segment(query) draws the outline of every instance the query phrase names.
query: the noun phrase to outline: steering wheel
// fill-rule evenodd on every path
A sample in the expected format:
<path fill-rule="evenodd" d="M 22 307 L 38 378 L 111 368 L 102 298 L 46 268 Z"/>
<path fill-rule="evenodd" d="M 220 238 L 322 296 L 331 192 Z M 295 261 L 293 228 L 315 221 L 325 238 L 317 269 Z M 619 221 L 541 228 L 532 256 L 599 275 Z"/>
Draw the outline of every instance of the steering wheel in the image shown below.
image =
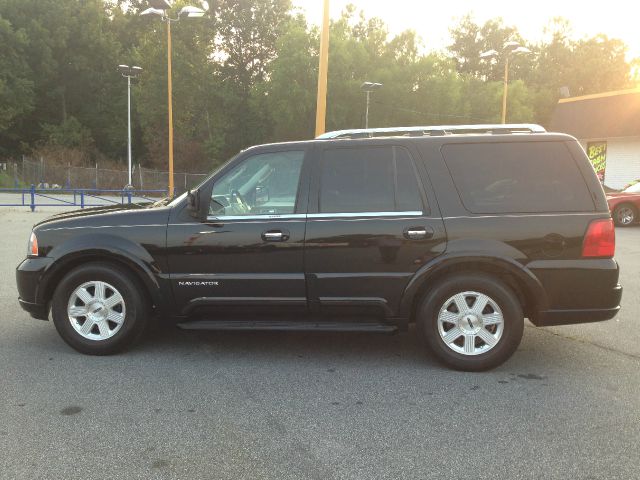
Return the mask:
<path fill-rule="evenodd" d="M 234 208 L 240 212 L 245 213 L 252 211 L 250 205 L 246 202 L 244 198 L 238 190 L 233 190 L 230 192 L 231 196 L 230 201 Z"/>

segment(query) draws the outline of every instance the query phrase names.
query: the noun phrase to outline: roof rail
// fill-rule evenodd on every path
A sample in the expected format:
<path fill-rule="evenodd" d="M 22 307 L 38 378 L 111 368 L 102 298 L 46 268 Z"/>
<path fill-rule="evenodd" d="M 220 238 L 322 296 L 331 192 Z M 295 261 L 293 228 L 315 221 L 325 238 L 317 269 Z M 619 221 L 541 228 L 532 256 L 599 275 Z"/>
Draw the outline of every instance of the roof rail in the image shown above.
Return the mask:
<path fill-rule="evenodd" d="M 545 133 L 546 131 L 542 126 L 535 124 L 480 124 L 476 125 L 451 125 L 429 126 L 398 127 L 388 128 L 358 129 L 343 130 L 328 132 L 317 137 L 317 139 L 346 139 L 367 138 L 401 136 L 437 136 L 471 134 L 504 134 L 527 133 Z"/>

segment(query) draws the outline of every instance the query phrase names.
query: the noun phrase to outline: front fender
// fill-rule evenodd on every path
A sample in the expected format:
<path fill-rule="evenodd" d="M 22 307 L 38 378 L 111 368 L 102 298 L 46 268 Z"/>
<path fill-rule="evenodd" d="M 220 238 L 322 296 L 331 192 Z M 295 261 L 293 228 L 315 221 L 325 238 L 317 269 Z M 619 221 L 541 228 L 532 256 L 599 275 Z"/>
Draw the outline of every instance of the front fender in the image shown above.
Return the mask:
<path fill-rule="evenodd" d="M 143 282 L 153 301 L 157 305 L 164 305 L 167 301 L 161 293 L 161 269 L 153 257 L 140 245 L 128 239 L 111 234 L 99 233 L 101 234 L 89 233 L 85 234 L 75 235 L 51 250 L 47 256 L 53 258 L 52 262 L 48 265 L 43 273 L 36 294 L 36 298 L 43 303 L 47 302 L 57 283 L 68 270 L 86 261 L 102 260 L 116 262 L 130 269 Z"/>

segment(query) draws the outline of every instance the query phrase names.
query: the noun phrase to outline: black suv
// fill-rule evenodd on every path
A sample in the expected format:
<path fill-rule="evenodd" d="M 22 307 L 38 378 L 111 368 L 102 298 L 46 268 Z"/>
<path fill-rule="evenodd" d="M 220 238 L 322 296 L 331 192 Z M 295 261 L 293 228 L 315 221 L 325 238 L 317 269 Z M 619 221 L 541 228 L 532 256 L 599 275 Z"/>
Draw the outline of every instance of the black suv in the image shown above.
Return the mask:
<path fill-rule="evenodd" d="M 622 289 L 614 256 L 615 234 L 603 189 L 579 143 L 571 136 L 547 133 L 535 124 L 340 131 L 309 141 L 258 146 L 243 151 L 191 192 L 156 204 L 97 208 L 56 215 L 34 226 L 26 258 L 16 270 L 21 306 L 36 318 L 47 319 L 50 311 L 60 336 L 75 349 L 86 354 L 112 354 L 139 338 L 148 322 L 169 319 L 184 329 L 265 330 L 315 330 L 388 332 L 406 330 L 413 322 L 436 356 L 456 369 L 479 370 L 495 367 L 511 356 L 522 338 L 524 317 L 539 326 L 610 320 L 618 312 Z"/>

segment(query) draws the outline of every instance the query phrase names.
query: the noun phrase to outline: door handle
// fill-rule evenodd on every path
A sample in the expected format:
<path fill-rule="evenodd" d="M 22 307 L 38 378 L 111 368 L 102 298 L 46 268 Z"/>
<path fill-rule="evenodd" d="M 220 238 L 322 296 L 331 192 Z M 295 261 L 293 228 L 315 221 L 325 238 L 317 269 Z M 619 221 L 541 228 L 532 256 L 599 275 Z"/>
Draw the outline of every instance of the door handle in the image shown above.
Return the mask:
<path fill-rule="evenodd" d="M 262 233 L 262 239 L 267 242 L 278 242 L 285 241 L 289 239 L 289 232 L 280 230 L 269 230 L 271 231 L 266 231 Z"/>
<path fill-rule="evenodd" d="M 432 238 L 434 234 L 434 230 L 430 227 L 416 226 L 418 227 L 409 227 L 404 230 L 404 237 L 410 240 L 422 240 Z"/>

